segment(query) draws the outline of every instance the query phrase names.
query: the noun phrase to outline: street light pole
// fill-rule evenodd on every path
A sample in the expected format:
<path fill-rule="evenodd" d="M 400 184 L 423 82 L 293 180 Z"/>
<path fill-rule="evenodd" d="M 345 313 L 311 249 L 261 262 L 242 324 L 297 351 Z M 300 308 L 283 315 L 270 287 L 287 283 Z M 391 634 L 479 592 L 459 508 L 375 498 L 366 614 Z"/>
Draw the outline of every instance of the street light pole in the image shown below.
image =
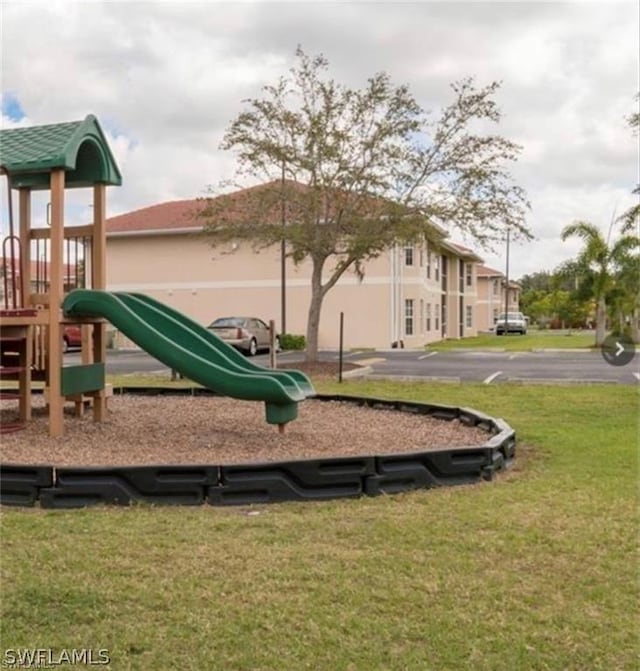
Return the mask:
<path fill-rule="evenodd" d="M 281 182 L 281 224 L 282 228 L 281 249 L 280 251 L 281 255 L 281 334 L 286 334 L 286 251 L 285 236 L 286 214 L 286 206 L 284 190 L 285 184 L 285 163 L 283 159 L 282 163 Z"/>
<path fill-rule="evenodd" d="M 511 229 L 507 228 L 506 247 L 506 277 L 505 300 L 505 336 L 508 336 L 508 325 L 509 303 L 509 263 L 510 241 L 510 230 Z"/>

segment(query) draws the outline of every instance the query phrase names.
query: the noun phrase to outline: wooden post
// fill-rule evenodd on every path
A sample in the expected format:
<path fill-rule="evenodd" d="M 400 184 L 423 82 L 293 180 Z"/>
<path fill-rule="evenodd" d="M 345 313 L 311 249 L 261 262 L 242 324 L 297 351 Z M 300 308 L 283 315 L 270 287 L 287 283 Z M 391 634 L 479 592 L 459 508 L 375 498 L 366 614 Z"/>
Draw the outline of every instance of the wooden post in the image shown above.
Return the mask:
<path fill-rule="evenodd" d="M 30 239 L 31 217 L 31 189 L 22 187 L 19 191 L 19 236 L 21 241 L 20 260 L 20 271 L 22 306 L 26 308 L 31 306 L 31 248 Z M 22 422 L 28 422 L 31 418 L 31 373 L 32 355 L 34 344 L 34 327 L 29 325 L 26 329 L 26 339 L 21 345 L 21 365 L 22 369 L 19 375 L 19 415 Z"/>
<path fill-rule="evenodd" d="M 20 274 L 21 280 L 21 286 L 22 306 L 26 308 L 31 306 L 30 298 L 32 290 L 31 283 L 31 248 L 30 239 L 31 217 L 31 190 L 27 188 L 21 188 L 19 191 L 19 222 L 20 230 L 19 235 L 21 242 Z"/>
<path fill-rule="evenodd" d="M 49 432 L 51 437 L 57 437 L 63 435 L 64 425 L 63 420 L 64 400 L 61 393 L 61 370 L 63 362 L 62 351 L 62 337 L 60 311 L 63 294 L 63 262 L 65 174 L 64 169 L 54 169 L 51 173 L 50 179 L 51 191 L 51 247 L 50 270 L 49 305 L 48 340 L 47 346 L 48 352 L 47 380 L 49 391 Z"/>
<path fill-rule="evenodd" d="M 92 245 L 92 288 L 98 290 L 106 290 L 106 184 L 94 184 L 93 192 L 94 231 Z M 93 362 L 103 364 L 106 360 L 106 323 L 94 324 L 93 331 Z M 94 394 L 93 411 L 94 421 L 102 422 L 106 417 L 106 393 L 104 388 Z"/>
<path fill-rule="evenodd" d="M 33 326 L 26 326 L 24 329 L 26 336 L 20 343 L 20 370 L 18 378 L 19 390 L 19 415 L 20 421 L 25 423 L 31 420 L 32 411 L 31 408 L 31 368 L 33 340 Z"/>

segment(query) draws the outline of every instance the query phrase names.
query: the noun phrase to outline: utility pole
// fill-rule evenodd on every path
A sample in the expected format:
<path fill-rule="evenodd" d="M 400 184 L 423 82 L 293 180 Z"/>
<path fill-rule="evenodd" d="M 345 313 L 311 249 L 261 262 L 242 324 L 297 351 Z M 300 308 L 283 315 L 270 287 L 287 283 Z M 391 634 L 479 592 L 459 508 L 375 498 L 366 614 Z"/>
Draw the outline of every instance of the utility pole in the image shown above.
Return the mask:
<path fill-rule="evenodd" d="M 281 334 L 286 334 L 286 248 L 285 237 L 286 215 L 285 186 L 285 162 L 283 158 L 282 164 L 281 179 L 281 224 L 282 228 L 281 249 Z"/>
<path fill-rule="evenodd" d="M 509 262 L 510 240 L 510 230 L 511 229 L 507 228 L 506 247 L 506 277 L 505 300 L 505 336 L 508 336 L 508 328 L 509 300 Z"/>

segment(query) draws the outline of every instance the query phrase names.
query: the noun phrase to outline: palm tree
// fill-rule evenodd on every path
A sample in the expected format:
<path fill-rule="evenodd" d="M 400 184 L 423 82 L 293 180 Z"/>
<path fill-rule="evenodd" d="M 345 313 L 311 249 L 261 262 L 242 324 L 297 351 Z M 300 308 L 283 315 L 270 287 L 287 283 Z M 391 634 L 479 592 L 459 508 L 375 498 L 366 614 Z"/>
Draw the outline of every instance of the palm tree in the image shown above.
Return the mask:
<path fill-rule="evenodd" d="M 589 281 L 592 297 L 596 304 L 596 346 L 602 346 L 606 333 L 607 299 L 614 291 L 631 297 L 636 305 L 638 298 L 638 287 L 628 285 L 623 279 L 629 276 L 623 271 L 629 267 L 629 260 L 638 258 L 632 253 L 640 247 L 640 238 L 630 233 L 628 228 L 624 227 L 621 235 L 611 244 L 603 235 L 599 228 L 588 222 L 578 221 L 564 228 L 561 235 L 563 241 L 570 237 L 581 237 L 585 244 L 577 259 L 578 266 L 584 268 Z M 607 238 L 610 238 L 613 225 L 613 221 Z"/>
<path fill-rule="evenodd" d="M 620 220 L 622 224 L 622 233 L 629 232 L 633 230 L 637 231 L 640 220 L 640 201 L 632 206 L 625 212 L 621 215 Z M 633 133 L 633 135 L 638 136 L 640 132 L 640 112 L 636 111 L 627 118 L 627 122 Z M 632 193 L 640 197 L 640 184 L 637 184 Z M 636 100 L 640 103 L 640 92 L 636 96 Z"/>

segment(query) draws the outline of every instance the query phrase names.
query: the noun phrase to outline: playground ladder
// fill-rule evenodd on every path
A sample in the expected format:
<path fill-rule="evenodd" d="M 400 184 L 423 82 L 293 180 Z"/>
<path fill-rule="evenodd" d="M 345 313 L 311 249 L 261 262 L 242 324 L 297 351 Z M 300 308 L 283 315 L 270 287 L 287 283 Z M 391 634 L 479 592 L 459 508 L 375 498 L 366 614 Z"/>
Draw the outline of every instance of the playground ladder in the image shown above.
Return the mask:
<path fill-rule="evenodd" d="M 17 421 L 0 423 L 0 435 L 23 429 L 30 414 L 29 386 L 26 382 L 31 373 L 30 369 L 31 329 L 27 326 L 14 326 L 4 329 L 0 338 L 0 381 L 17 379 L 19 383 L 19 391 L 0 389 L 0 401 L 11 400 L 19 402 Z M 32 316 L 35 310 L 2 310 L 2 316 Z"/>

